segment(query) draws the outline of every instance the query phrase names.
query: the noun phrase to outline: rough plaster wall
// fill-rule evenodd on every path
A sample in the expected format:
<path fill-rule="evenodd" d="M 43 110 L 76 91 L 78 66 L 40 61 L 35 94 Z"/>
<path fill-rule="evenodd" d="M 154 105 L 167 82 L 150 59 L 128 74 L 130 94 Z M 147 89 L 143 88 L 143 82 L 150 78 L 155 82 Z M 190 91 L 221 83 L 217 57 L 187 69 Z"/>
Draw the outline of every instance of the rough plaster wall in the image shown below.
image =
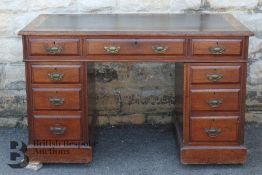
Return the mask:
<path fill-rule="evenodd" d="M 153 0 L 133 0 L 131 1 L 123 0 L 29 0 L 1 0 L 0 3 L 0 126 L 21 126 L 26 125 L 26 105 L 25 92 L 24 65 L 22 61 L 22 51 L 21 38 L 17 36 L 17 32 L 32 20 L 39 14 L 48 13 L 231 13 L 243 23 L 255 32 L 255 36 L 250 38 L 249 63 L 247 89 L 247 119 L 250 120 L 262 121 L 262 30 L 262 0 Z M 175 65 L 170 63 L 112 63 L 98 64 L 95 65 L 97 77 L 96 82 L 98 94 L 97 99 L 98 111 L 100 116 L 100 123 L 110 123 L 115 124 L 120 122 L 129 123 L 158 122 L 170 122 L 170 117 L 172 113 L 175 99 L 174 88 L 175 79 L 174 72 Z"/>

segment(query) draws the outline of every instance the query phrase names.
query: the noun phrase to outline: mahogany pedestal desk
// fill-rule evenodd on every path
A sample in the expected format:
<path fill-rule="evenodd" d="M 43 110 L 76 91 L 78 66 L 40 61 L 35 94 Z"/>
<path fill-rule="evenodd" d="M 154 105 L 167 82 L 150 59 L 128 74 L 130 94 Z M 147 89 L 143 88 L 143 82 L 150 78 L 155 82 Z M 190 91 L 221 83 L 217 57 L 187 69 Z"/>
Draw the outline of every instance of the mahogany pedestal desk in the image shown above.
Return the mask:
<path fill-rule="evenodd" d="M 176 103 L 175 108 L 176 114 L 175 126 L 180 149 L 180 159 L 183 164 L 229 164 L 233 163 L 242 164 L 246 159 L 247 150 L 244 145 L 244 125 L 246 82 L 246 68 L 248 53 L 248 41 L 252 33 L 232 16 L 227 14 L 193 14 L 189 15 L 181 14 L 130 14 L 94 15 L 88 14 L 75 15 L 55 14 L 53 15 L 41 15 L 26 27 L 19 32 L 23 40 L 23 53 L 26 69 L 26 84 L 28 107 L 29 141 L 27 153 L 29 160 L 45 163 L 89 163 L 92 159 L 93 138 L 95 118 L 87 114 L 92 105 L 92 100 L 88 101 L 89 83 L 88 78 L 88 66 L 94 62 L 103 62 L 107 61 L 120 62 L 134 61 L 139 62 L 176 62 L 175 74 L 176 78 Z"/>

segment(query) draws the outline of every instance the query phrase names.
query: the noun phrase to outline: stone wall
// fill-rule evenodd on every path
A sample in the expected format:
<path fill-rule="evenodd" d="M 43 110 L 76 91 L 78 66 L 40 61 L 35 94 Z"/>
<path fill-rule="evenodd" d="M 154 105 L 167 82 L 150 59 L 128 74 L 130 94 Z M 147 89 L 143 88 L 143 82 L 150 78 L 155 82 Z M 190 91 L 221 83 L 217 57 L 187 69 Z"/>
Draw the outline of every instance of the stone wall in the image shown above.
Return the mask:
<path fill-rule="evenodd" d="M 123 0 L 36 0 L 1 0 L 0 3 L 0 126 L 26 126 L 26 107 L 25 90 L 24 65 L 22 61 L 22 50 L 21 39 L 16 33 L 39 14 L 48 13 L 231 13 L 250 29 L 255 32 L 255 36 L 250 38 L 250 46 L 248 70 L 247 92 L 247 120 L 262 121 L 262 28 L 262 0 L 153 0 L 133 0 L 131 1 Z M 170 116 L 172 115 L 175 100 L 174 88 L 175 78 L 174 73 L 175 65 L 170 63 L 114 63 L 98 64 L 95 65 L 97 78 L 96 82 L 98 94 L 97 99 L 97 108 L 100 116 L 99 120 L 101 124 L 109 123 L 113 124 L 126 123 L 160 122 L 165 123 L 170 122 Z"/>

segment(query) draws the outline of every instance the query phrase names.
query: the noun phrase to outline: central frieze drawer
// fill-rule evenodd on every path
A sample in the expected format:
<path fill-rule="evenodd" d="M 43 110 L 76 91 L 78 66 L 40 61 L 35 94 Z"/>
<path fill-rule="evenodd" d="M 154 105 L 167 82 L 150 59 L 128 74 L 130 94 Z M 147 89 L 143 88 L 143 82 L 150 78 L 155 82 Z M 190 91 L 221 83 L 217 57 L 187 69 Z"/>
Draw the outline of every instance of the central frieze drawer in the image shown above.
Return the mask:
<path fill-rule="evenodd" d="M 80 47 L 81 49 L 80 43 L 80 39 L 74 38 L 29 38 L 29 55 L 34 56 L 44 56 L 48 55 L 57 56 L 79 56 L 80 54 Z"/>
<path fill-rule="evenodd" d="M 239 105 L 240 97 L 240 90 L 238 89 L 192 89 L 191 92 L 191 110 L 194 111 L 235 111 L 239 110 L 240 104 Z"/>
<path fill-rule="evenodd" d="M 86 50 L 86 54 L 94 55 L 98 54 L 103 55 L 111 54 L 118 55 L 153 55 L 157 54 L 162 55 L 185 55 L 185 40 L 183 39 L 87 39 L 85 40 Z"/>
<path fill-rule="evenodd" d="M 208 55 L 219 56 L 217 55 L 226 56 L 230 56 L 228 55 L 236 56 L 240 56 L 242 53 L 242 40 L 240 39 L 193 39 L 192 42 L 192 55 Z"/>
<path fill-rule="evenodd" d="M 80 110 L 80 106 L 81 88 L 33 88 L 33 109 L 36 110 Z"/>

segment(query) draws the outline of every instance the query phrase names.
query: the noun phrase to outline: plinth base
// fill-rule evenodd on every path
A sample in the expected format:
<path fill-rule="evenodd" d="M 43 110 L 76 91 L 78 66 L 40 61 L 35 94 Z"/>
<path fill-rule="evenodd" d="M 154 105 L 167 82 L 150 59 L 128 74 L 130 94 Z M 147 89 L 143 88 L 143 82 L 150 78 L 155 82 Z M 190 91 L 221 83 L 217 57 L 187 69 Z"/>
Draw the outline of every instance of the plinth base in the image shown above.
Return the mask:
<path fill-rule="evenodd" d="M 88 146 L 84 146 L 78 147 L 79 146 L 50 147 L 47 146 L 43 147 L 37 147 L 33 145 L 29 145 L 27 148 L 26 156 L 27 155 L 29 159 L 29 162 L 52 163 L 88 163 L 92 161 L 92 147 Z"/>

